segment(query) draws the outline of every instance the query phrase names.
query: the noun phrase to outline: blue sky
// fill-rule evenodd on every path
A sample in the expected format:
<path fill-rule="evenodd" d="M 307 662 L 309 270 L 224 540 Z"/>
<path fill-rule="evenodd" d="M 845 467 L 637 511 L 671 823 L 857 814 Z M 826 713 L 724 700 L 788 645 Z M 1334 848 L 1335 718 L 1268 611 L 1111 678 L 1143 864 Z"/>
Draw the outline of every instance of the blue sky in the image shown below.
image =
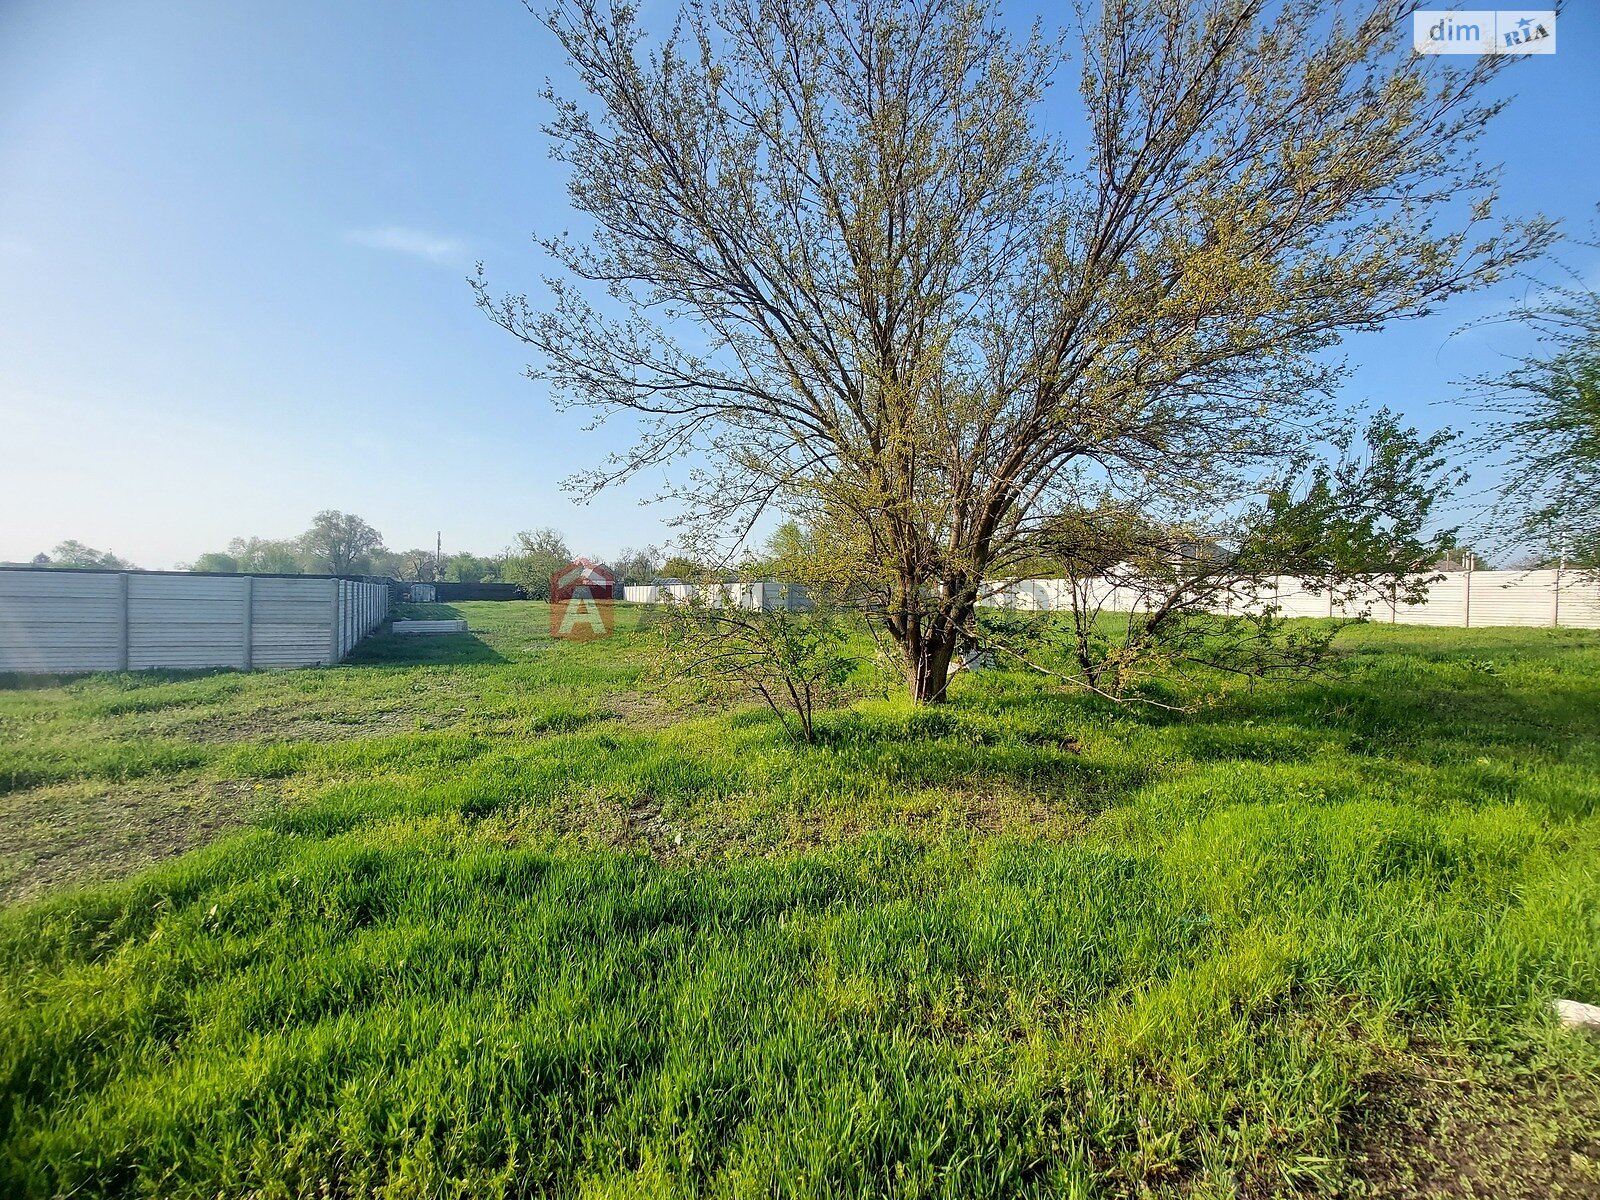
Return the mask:
<path fill-rule="evenodd" d="M 69 536 L 158 568 L 189 559 L 238 535 L 291 536 L 324 506 L 362 513 L 396 549 L 429 544 L 441 529 L 447 549 L 497 550 L 519 529 L 554 524 L 579 551 L 597 554 L 670 537 L 646 482 L 578 507 L 557 486 L 566 473 L 604 457 L 612 436 L 584 432 L 582 415 L 556 413 L 542 387 L 523 378 L 524 350 L 475 311 L 463 277 L 480 257 L 502 289 L 535 290 L 540 266 L 529 235 L 575 224 L 539 131 L 542 81 L 565 76 L 551 39 L 516 0 L 243 4 L 173 1 L 0 0 L 0 560 L 25 558 Z M 1486 154 L 1506 164 L 1507 211 L 1542 211 L 1585 233 L 1600 201 L 1600 17 L 1586 4 L 1562 16 L 1557 55 L 1526 60 L 1504 78 L 1519 98 L 1486 140 Z M 1518 348 L 1519 334 L 1502 328 L 1451 336 L 1463 322 L 1503 306 L 1519 285 L 1464 299 L 1435 317 L 1351 340 L 1351 398 L 1390 404 L 1426 427 L 1471 422 L 1450 382 Z M 1569 261 L 1600 280 L 1600 255 L 1574 249 Z"/>

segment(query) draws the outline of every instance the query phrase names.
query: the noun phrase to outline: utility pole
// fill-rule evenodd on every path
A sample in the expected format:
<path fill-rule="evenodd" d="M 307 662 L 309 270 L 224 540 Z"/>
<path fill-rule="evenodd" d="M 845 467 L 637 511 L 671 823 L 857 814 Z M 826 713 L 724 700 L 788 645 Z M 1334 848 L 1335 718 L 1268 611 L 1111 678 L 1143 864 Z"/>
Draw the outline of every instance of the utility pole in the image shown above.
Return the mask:
<path fill-rule="evenodd" d="M 436 581 L 442 581 L 443 570 L 442 555 L 442 531 L 436 531 L 436 542 L 435 573 Z"/>

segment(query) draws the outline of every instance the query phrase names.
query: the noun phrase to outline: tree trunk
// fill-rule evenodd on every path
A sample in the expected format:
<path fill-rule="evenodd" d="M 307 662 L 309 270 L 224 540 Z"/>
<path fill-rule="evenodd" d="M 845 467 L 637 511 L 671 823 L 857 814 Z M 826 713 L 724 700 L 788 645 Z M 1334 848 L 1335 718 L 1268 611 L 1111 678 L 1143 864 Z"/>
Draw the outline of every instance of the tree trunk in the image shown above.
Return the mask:
<path fill-rule="evenodd" d="M 908 662 L 907 678 L 910 697 L 915 704 L 936 704 L 945 701 L 949 674 L 949 666 L 956 648 L 956 638 L 953 633 L 937 634 L 931 631 L 925 631 L 922 638 L 905 646 Z"/>

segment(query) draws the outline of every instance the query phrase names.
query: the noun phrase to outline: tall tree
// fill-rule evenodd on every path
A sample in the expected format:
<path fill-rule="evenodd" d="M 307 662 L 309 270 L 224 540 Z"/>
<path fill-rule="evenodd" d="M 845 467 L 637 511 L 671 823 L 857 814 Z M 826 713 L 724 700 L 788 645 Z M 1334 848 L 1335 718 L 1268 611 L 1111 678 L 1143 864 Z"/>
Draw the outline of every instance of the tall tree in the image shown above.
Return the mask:
<path fill-rule="evenodd" d="M 190 565 L 189 570 L 199 573 L 239 574 L 239 562 L 233 555 L 220 552 L 208 552 L 201 555 Z"/>
<path fill-rule="evenodd" d="M 663 561 L 663 552 L 661 548 L 647 545 L 639 548 L 625 547 L 607 563 L 619 582 L 635 584 L 647 584 L 660 575 Z"/>
<path fill-rule="evenodd" d="M 433 550 L 422 548 L 414 548 L 397 553 L 395 565 L 399 573 L 398 578 L 415 582 L 434 582 L 438 577 L 438 565 L 436 555 Z"/>
<path fill-rule="evenodd" d="M 497 558 L 483 557 L 467 552 L 460 552 L 449 557 L 443 567 L 441 577 L 463 583 L 479 583 L 499 580 L 501 571 L 501 563 Z"/>
<path fill-rule="evenodd" d="M 523 531 L 518 534 L 516 544 L 508 550 L 504 573 L 507 580 L 520 584 L 529 598 L 539 600 L 549 599 L 552 576 L 570 564 L 573 559 L 573 554 L 561 533 L 553 528 L 545 527 L 535 530 Z"/>
<path fill-rule="evenodd" d="M 820 553 L 815 537 L 795 520 L 789 519 L 780 523 L 767 538 L 760 552 L 752 556 L 750 567 L 759 573 L 798 578 L 807 574 L 808 563 Z"/>
<path fill-rule="evenodd" d="M 226 554 L 234 559 L 242 573 L 277 574 L 304 574 L 305 564 L 300 547 L 291 539 L 267 539 L 252 537 L 230 539 Z"/>
<path fill-rule="evenodd" d="M 1474 448 L 1505 470 L 1491 515 L 1493 529 L 1507 544 L 1536 551 L 1538 561 L 1567 562 L 1591 571 L 1600 569 L 1600 292 L 1579 283 L 1543 290 L 1539 299 L 1516 310 L 1511 317 L 1538 330 L 1539 346 L 1503 373 L 1474 380 L 1486 421 Z"/>
<path fill-rule="evenodd" d="M 640 418 L 639 444 L 575 482 L 589 491 L 690 453 L 709 463 L 678 492 L 698 520 L 740 525 L 774 502 L 803 517 L 845 556 L 830 573 L 853 581 L 902 652 L 913 698 L 941 699 L 952 654 L 971 629 L 983 578 L 1037 556 L 1041 532 L 1106 497 L 1134 501 L 1153 518 L 1265 501 L 1313 444 L 1345 429 L 1328 414 L 1338 372 L 1324 352 L 1348 332 L 1420 314 L 1535 254 L 1550 238 L 1546 222 L 1490 224 L 1496 172 L 1478 161 L 1475 143 L 1497 106 L 1477 98 L 1506 59 L 1488 56 L 1463 66 L 1406 50 L 1411 0 L 1105 0 L 1058 43 L 1076 55 L 1088 144 L 1074 162 L 1052 88 L 1067 58 L 1056 42 L 1010 35 L 995 0 L 737 0 L 686 7 L 663 43 L 647 48 L 632 5 L 570 0 L 544 12 L 588 96 L 557 98 L 548 132 L 592 231 L 542 243 L 564 270 L 546 283 L 548 308 L 476 284 L 483 309 L 542 356 L 533 369 L 570 402 Z"/>
<path fill-rule="evenodd" d="M 365 569 L 370 555 L 384 546 L 381 534 L 359 516 L 334 510 L 323 510 L 316 515 L 311 526 L 300 538 L 301 548 L 308 561 L 321 571 L 335 575 L 348 575 Z"/>

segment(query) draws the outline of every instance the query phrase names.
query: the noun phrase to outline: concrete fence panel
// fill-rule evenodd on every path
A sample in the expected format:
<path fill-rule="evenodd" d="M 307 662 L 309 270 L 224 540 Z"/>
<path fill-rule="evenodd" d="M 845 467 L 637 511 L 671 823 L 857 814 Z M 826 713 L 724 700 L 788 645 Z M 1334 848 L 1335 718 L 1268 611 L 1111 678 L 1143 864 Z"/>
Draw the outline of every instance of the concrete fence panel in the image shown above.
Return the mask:
<path fill-rule="evenodd" d="M 153 669 L 260 668 L 324 665 L 342 660 L 356 644 L 388 617 L 389 590 L 386 584 L 321 577 L 197 575 L 187 573 L 66 571 L 0 568 L 0 672 L 55 673 Z"/>
<path fill-rule="evenodd" d="M 128 651 L 126 669 L 243 667 L 245 604 L 238 578 L 194 576 L 190 577 L 128 574 Z"/>
<path fill-rule="evenodd" d="M 646 585 L 627 585 L 622 588 L 622 599 L 632 603 L 655 604 L 673 600 L 685 601 L 699 594 L 709 603 L 725 603 L 732 607 L 750 611 L 810 611 L 813 603 L 802 585 L 767 581 L 714 584 L 695 584 L 664 580 Z"/>
<path fill-rule="evenodd" d="M 0 570 L 0 672 L 61 672 L 123 669 L 126 651 L 126 577 L 115 574 L 54 573 Z"/>
<path fill-rule="evenodd" d="M 1273 606 L 1285 617 L 1365 617 L 1373 622 L 1471 628 L 1512 626 L 1600 628 L 1600 581 L 1573 570 L 1452 572 L 1429 586 L 1426 597 L 1418 604 L 1408 604 L 1387 587 L 1364 588 L 1340 597 L 1309 590 L 1302 580 L 1287 576 L 1264 578 L 1237 596 L 1219 597 L 1212 610 L 1221 613 L 1245 613 Z M 1050 611 L 1071 608 L 1072 583 L 1065 580 L 1020 580 L 986 585 L 981 604 L 1031 611 Z M 1113 612 L 1141 612 L 1149 608 L 1149 597 L 1135 586 L 1109 587 L 1097 579 L 1077 583 L 1091 605 Z"/>

